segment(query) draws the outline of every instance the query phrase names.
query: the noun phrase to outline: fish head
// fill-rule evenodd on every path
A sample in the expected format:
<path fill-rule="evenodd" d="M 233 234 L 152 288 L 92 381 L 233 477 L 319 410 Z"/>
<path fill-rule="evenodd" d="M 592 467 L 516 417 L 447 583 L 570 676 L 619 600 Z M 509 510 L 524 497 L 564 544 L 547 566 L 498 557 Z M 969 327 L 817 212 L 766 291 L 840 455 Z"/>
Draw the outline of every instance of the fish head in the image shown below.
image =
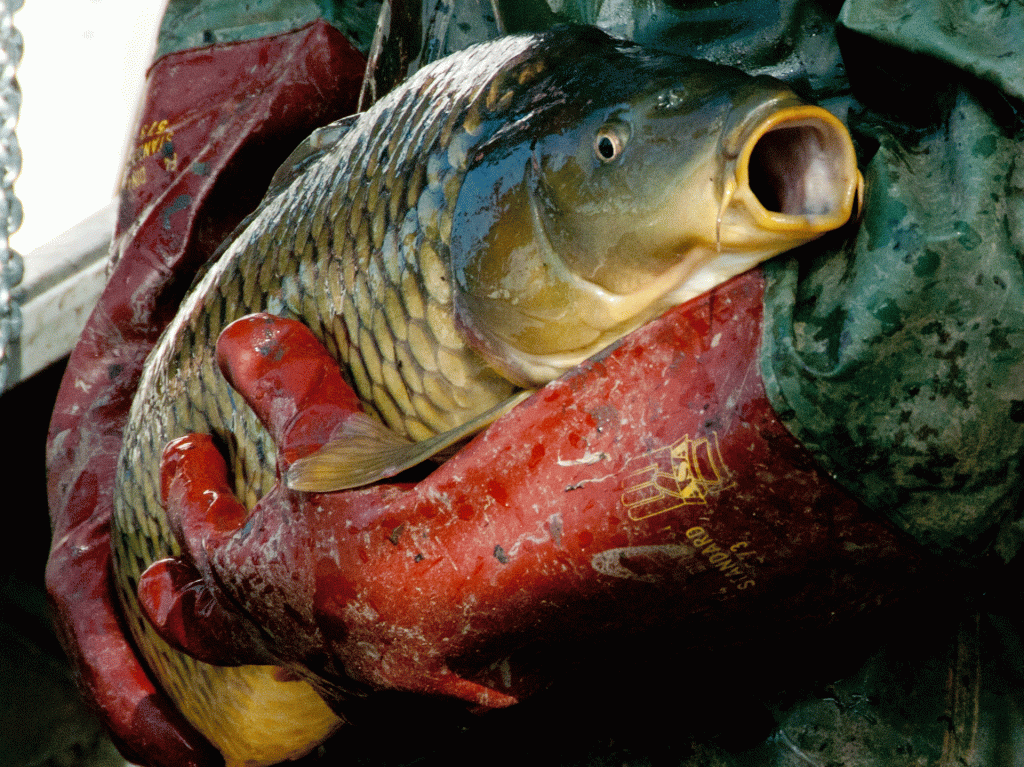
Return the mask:
<path fill-rule="evenodd" d="M 466 175 L 453 221 L 451 251 L 458 320 L 477 349 L 504 375 L 523 386 L 536 386 L 554 378 L 652 318 L 771 257 L 805 243 L 846 223 L 853 214 L 862 182 L 850 136 L 840 120 L 823 108 L 803 103 L 787 86 L 770 78 L 752 77 L 728 67 L 661 54 L 648 54 L 621 45 L 597 59 L 574 62 L 578 72 L 600 73 L 589 81 L 581 74 L 560 82 L 554 73 L 502 141 L 482 148 Z"/>

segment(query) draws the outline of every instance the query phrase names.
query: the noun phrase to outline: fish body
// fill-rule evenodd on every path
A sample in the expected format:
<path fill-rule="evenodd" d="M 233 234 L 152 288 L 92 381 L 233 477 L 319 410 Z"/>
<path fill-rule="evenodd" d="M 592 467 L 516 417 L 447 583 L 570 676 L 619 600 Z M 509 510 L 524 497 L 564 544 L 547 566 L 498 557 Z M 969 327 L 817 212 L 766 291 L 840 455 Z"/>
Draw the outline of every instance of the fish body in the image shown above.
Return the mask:
<path fill-rule="evenodd" d="M 433 63 L 360 115 L 316 132 L 276 176 L 268 196 L 193 288 L 147 363 L 128 421 L 118 470 L 112 535 L 116 579 L 129 626 L 149 669 L 183 713 L 234 764 L 271 764 L 309 751 L 341 722 L 305 681 L 281 681 L 273 666 L 222 668 L 203 664 L 168 647 L 143 618 L 136 595 L 139 576 L 154 560 L 179 554 L 160 501 L 160 457 L 167 442 L 189 432 L 212 433 L 224 446 L 240 499 L 250 507 L 276 483 L 275 447 L 250 410 L 233 394 L 214 363 L 214 343 L 226 324 L 255 310 L 293 317 L 307 324 L 339 361 L 374 421 L 411 445 L 456 432 L 511 400 L 519 390 L 537 388 L 667 309 L 770 257 L 839 226 L 850 217 L 860 180 L 849 138 L 836 117 L 799 101 L 783 84 L 714 65 L 648 52 L 583 27 L 484 43 Z M 329 450 L 320 465 L 288 480 L 302 490 L 338 487 Z"/>

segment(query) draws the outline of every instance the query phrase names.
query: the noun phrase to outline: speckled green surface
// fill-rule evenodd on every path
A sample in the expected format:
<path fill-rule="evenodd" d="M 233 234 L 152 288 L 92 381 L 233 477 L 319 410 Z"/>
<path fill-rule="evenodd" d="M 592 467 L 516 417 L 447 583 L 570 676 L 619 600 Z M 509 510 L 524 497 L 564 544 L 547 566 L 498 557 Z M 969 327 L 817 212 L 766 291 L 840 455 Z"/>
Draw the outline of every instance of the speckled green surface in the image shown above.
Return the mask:
<path fill-rule="evenodd" d="M 851 126 L 862 147 L 869 148 L 863 218 L 855 238 L 832 251 L 770 264 L 763 369 L 773 403 L 790 428 L 843 484 L 874 509 L 884 513 L 933 551 L 971 557 L 992 546 L 1008 560 L 1019 547 L 1020 472 L 1024 435 L 1024 153 L 1019 94 L 1024 87 L 1019 72 L 1021 45 L 1008 57 L 1003 50 L 966 49 L 973 37 L 963 37 L 957 50 L 946 49 L 935 24 L 911 24 L 917 15 L 934 13 L 930 3 L 902 3 L 910 50 L 924 48 L 917 38 L 931 34 L 929 49 L 945 49 L 948 64 L 920 54 L 848 38 L 855 51 L 847 63 L 863 106 L 851 114 Z M 849 0 L 841 16 L 871 30 L 865 18 L 882 13 L 877 4 Z M 1010 4 L 999 11 L 1024 44 L 1024 6 Z M 887 40 L 900 41 L 899 35 L 884 25 Z M 979 79 L 967 70 L 985 73 L 992 82 Z"/>
<path fill-rule="evenodd" d="M 162 21 L 158 39 L 157 58 L 176 51 L 216 44 L 231 43 L 286 33 L 322 18 L 340 30 L 353 45 L 365 55 L 369 50 L 380 9 L 380 0 L 247 0 L 243 2 L 198 2 L 194 0 L 169 0 Z"/>

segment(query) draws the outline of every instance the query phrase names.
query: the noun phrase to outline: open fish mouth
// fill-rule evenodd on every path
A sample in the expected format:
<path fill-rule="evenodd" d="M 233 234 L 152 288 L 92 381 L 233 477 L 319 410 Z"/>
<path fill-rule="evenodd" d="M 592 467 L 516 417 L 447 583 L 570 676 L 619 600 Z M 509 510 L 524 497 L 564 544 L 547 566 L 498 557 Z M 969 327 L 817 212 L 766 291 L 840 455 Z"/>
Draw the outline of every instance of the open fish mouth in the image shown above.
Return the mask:
<path fill-rule="evenodd" d="M 826 109 L 809 105 L 800 105 L 781 109 L 759 123 L 747 138 L 736 162 L 737 195 L 746 191 L 748 209 L 761 226 L 772 230 L 825 231 L 843 224 L 852 214 L 863 183 L 857 167 L 853 146 L 845 126 Z"/>

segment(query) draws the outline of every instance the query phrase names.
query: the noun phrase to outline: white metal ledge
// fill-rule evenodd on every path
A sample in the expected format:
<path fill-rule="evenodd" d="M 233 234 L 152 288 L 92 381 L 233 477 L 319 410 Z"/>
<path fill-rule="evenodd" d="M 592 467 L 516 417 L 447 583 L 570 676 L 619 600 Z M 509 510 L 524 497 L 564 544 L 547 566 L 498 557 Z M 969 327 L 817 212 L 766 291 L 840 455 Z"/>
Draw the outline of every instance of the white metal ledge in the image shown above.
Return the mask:
<path fill-rule="evenodd" d="M 23 322 L 20 336 L 10 349 L 10 372 L 7 386 L 12 386 L 68 355 L 76 343 L 106 283 L 110 244 L 116 220 L 117 202 L 113 201 L 48 243 L 28 253 L 24 258 L 24 277 L 18 290 L 21 300 Z"/>

